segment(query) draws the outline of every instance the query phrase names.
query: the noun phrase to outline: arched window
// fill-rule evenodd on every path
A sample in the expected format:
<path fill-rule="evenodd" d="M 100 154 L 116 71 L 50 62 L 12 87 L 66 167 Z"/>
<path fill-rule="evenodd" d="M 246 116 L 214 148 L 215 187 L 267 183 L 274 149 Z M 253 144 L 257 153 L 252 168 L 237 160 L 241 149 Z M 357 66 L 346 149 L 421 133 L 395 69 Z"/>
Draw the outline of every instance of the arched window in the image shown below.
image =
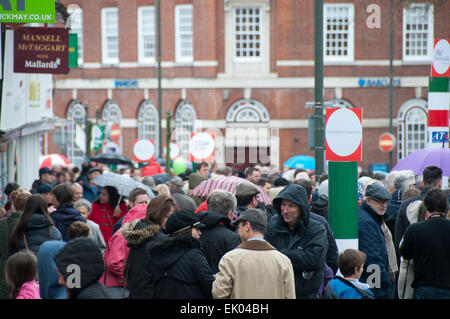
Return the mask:
<path fill-rule="evenodd" d="M 76 130 L 77 124 L 80 128 L 84 128 L 85 122 L 85 118 L 86 114 L 85 109 L 81 102 L 77 100 L 73 100 L 70 104 L 68 108 L 67 115 L 67 128 L 68 132 L 67 149 L 67 157 L 70 162 L 77 166 L 81 167 L 84 160 L 84 152 L 75 144 L 76 138 Z"/>
<path fill-rule="evenodd" d="M 176 141 L 180 148 L 180 156 L 187 160 L 189 159 L 189 146 L 190 136 L 191 132 L 194 132 L 195 128 L 196 113 L 194 108 L 189 100 L 183 100 L 178 104 L 175 116 L 176 124 Z"/>
<path fill-rule="evenodd" d="M 425 148 L 426 144 L 427 120 L 427 102 L 421 99 L 411 99 L 404 103 L 401 107 L 398 114 L 398 125 L 397 134 L 398 146 L 397 159 L 400 160 L 415 151 Z"/>
<path fill-rule="evenodd" d="M 159 121 L 158 112 L 153 103 L 149 100 L 144 100 L 141 104 L 139 108 L 138 117 L 138 139 L 149 139 L 154 141 L 155 145 L 156 152 L 157 154 L 159 150 L 159 145 L 158 147 L 159 139 Z M 156 158 L 158 157 L 156 153 Z"/>
<path fill-rule="evenodd" d="M 255 100 L 249 99 L 243 99 L 234 103 L 229 109 L 226 116 L 226 122 L 268 122 L 270 118 L 269 114 L 265 106 L 259 102 Z"/>
<path fill-rule="evenodd" d="M 117 103 L 113 100 L 108 100 L 103 107 L 102 118 L 107 130 L 114 123 L 118 123 L 120 126 L 121 122 L 122 116 L 120 108 Z M 119 147 L 118 151 L 120 155 L 122 152 L 122 141 L 123 139 L 122 134 L 119 141 Z"/>

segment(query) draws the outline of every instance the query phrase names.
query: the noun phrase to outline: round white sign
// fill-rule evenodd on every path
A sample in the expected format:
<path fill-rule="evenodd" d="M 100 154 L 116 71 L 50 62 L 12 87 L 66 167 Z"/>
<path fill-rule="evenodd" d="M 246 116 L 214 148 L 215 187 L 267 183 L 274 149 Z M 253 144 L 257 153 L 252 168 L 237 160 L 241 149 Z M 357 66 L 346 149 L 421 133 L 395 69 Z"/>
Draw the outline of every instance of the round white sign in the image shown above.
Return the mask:
<path fill-rule="evenodd" d="M 134 146 L 133 150 L 134 154 L 138 159 L 142 161 L 149 160 L 154 156 L 155 152 L 155 148 L 152 142 L 148 140 L 138 140 Z"/>
<path fill-rule="evenodd" d="M 325 131 L 327 144 L 335 154 L 342 157 L 349 156 L 357 150 L 361 142 L 362 136 L 362 125 L 357 115 L 349 109 L 343 108 L 332 113 L 327 122 Z"/>
<path fill-rule="evenodd" d="M 450 45 L 448 41 L 444 39 L 440 39 L 436 44 L 434 48 L 433 53 L 432 63 L 434 68 L 437 73 L 442 74 L 446 73 L 450 65 Z"/>
<path fill-rule="evenodd" d="M 189 146 L 189 150 L 192 155 L 196 158 L 202 160 L 200 159 L 205 159 L 212 155 L 214 151 L 215 145 L 213 137 L 209 134 L 205 132 L 201 132 L 203 133 L 198 133 L 194 135 L 190 141 Z"/>

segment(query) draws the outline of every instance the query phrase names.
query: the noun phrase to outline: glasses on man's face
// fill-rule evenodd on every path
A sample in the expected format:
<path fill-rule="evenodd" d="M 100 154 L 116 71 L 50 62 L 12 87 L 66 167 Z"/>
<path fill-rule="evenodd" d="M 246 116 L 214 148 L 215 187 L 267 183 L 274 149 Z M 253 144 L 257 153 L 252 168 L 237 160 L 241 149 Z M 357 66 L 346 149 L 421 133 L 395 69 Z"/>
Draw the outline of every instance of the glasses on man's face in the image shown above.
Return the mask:
<path fill-rule="evenodd" d="M 388 200 L 378 199 L 376 198 L 371 198 L 372 200 L 381 205 L 388 205 L 386 204 L 390 201 Z"/>

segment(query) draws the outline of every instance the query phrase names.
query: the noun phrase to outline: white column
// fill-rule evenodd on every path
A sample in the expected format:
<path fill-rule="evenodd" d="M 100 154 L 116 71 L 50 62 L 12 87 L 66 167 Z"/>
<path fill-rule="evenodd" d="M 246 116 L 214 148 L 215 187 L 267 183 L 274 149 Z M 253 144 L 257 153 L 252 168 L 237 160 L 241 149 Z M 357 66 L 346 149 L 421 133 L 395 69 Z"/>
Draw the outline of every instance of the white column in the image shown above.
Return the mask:
<path fill-rule="evenodd" d="M 39 137 L 40 133 L 34 133 L 29 135 L 23 136 L 17 139 L 17 183 L 21 186 L 27 189 L 31 189 L 31 186 L 34 180 L 38 178 L 39 165 L 40 151 L 40 144 Z"/>

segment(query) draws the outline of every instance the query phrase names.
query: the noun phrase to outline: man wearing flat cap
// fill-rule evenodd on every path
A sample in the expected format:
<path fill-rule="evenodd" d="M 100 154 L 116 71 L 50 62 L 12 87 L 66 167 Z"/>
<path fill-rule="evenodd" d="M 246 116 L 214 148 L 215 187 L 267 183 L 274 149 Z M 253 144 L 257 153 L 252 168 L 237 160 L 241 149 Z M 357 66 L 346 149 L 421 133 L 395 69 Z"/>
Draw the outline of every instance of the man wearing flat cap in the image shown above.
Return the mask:
<path fill-rule="evenodd" d="M 257 195 L 263 190 L 251 182 L 245 182 L 240 183 L 236 186 L 235 195 L 237 202 L 236 213 L 239 215 L 246 210 L 250 208 L 257 208 L 263 210 L 266 215 L 268 220 L 277 213 L 270 206 L 266 205 L 258 201 Z"/>
<path fill-rule="evenodd" d="M 384 221 L 384 215 L 391 196 L 387 189 L 378 183 L 368 185 L 365 194 L 365 198 L 359 209 L 358 216 L 358 228 L 359 250 L 363 251 L 366 255 L 366 262 L 360 280 L 366 283 L 371 287 L 376 299 L 393 299 L 395 291 L 395 276 L 398 269 L 397 264 L 397 260 L 393 243 L 392 236 Z"/>
<path fill-rule="evenodd" d="M 267 218 L 265 213 L 259 209 L 252 208 L 245 211 L 232 223 L 238 227 L 238 234 L 242 242 L 237 248 L 229 252 L 222 257 L 219 264 L 219 271 L 216 275 L 212 290 L 213 297 L 219 299 L 295 299 L 295 284 L 293 267 L 290 259 L 264 240 L 264 235 L 267 225 Z"/>
<path fill-rule="evenodd" d="M 190 197 L 185 193 L 184 192 L 182 188 L 183 188 L 184 183 L 181 177 L 177 176 L 174 176 L 170 178 L 170 179 L 167 183 L 168 186 L 172 197 L 174 198 L 179 206 L 179 210 L 188 211 L 194 212 L 197 208 L 197 206 L 193 199 Z"/>

